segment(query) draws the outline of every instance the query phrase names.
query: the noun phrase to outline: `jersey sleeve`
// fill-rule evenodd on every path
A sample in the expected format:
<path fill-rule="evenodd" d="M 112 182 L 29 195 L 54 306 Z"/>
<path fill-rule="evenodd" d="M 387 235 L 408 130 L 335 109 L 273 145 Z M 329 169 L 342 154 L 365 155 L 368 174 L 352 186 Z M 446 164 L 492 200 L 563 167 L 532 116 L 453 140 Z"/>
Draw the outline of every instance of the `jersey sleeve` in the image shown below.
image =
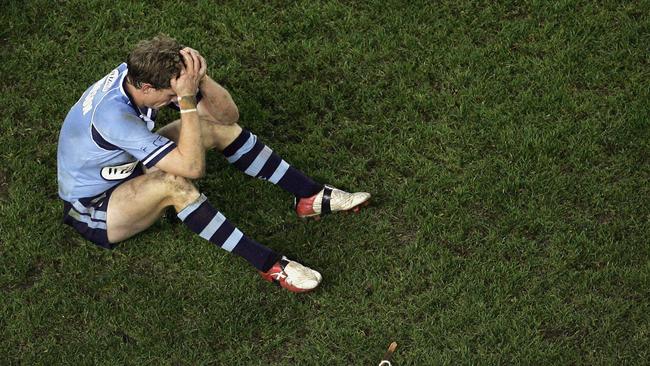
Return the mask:
<path fill-rule="evenodd" d="M 100 119 L 93 119 L 91 126 L 91 131 L 92 137 L 96 144 L 100 147 L 107 150 L 121 150 L 125 151 L 140 161 L 148 168 L 155 166 L 159 161 L 177 146 L 174 142 L 161 135 L 149 131 L 144 121 L 143 121 L 135 115 L 127 112 L 128 113 L 120 113 L 118 117 L 113 114 L 112 118 L 108 117 Z"/>

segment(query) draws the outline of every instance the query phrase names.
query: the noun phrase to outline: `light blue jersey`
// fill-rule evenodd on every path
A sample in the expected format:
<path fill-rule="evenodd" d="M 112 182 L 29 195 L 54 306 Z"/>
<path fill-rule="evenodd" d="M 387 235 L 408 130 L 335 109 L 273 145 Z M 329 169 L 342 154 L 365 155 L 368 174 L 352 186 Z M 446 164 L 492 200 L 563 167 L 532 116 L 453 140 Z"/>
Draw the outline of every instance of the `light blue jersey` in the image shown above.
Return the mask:
<path fill-rule="evenodd" d="M 71 202 L 84 198 L 96 196 L 118 184 L 131 175 L 139 162 L 148 168 L 153 166 L 176 147 L 175 143 L 164 137 L 152 132 L 157 111 L 149 108 L 142 111 L 137 107 L 123 87 L 124 79 L 127 74 L 127 65 L 123 63 L 89 88 L 69 112 L 63 124 L 59 137 L 57 157 L 59 196 L 64 200 Z"/>

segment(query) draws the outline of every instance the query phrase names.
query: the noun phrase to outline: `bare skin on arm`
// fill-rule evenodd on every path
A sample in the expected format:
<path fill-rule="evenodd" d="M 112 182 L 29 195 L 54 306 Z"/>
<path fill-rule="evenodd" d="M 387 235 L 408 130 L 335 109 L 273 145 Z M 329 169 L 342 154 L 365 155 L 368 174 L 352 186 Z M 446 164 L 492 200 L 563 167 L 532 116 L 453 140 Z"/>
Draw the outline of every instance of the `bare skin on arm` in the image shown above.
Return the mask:
<path fill-rule="evenodd" d="M 179 98 L 179 104 L 181 108 L 181 126 L 176 148 L 161 160 L 156 166 L 166 172 L 193 179 L 203 176 L 205 171 L 205 151 L 202 140 L 202 132 L 195 97 L 200 81 L 206 73 L 207 67 L 204 59 L 197 54 L 182 50 L 181 52 L 185 63 L 178 78 L 171 79 L 171 87 Z"/>
<path fill-rule="evenodd" d="M 230 94 L 227 90 L 211 78 L 205 73 L 201 80 L 199 85 L 203 98 L 199 104 L 201 107 L 199 111 L 200 118 L 222 125 L 232 125 L 239 121 L 239 111 Z M 194 49 L 187 47 L 183 50 L 190 54 L 199 58 L 205 63 L 205 59 Z"/>
<path fill-rule="evenodd" d="M 239 111 L 229 92 L 206 74 L 205 74 L 200 83 L 199 88 L 204 98 L 197 105 L 201 127 L 203 147 L 206 149 L 211 149 L 215 148 L 221 151 L 236 139 L 241 133 L 242 129 L 237 123 L 239 119 Z M 176 142 L 179 141 L 181 128 L 181 120 L 177 120 L 159 129 L 158 133 Z M 195 49 L 185 48 L 191 54 L 195 54 L 202 58 Z"/>

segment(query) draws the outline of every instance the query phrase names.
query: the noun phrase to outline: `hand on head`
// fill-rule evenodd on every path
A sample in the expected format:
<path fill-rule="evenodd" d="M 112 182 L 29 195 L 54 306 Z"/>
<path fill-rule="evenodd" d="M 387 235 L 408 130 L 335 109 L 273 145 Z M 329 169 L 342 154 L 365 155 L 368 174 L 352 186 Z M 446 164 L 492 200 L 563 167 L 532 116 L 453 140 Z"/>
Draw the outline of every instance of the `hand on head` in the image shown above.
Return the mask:
<path fill-rule="evenodd" d="M 181 66 L 181 71 L 177 78 L 171 78 L 171 87 L 178 97 L 191 95 L 192 96 L 196 95 L 200 83 L 207 71 L 207 64 L 205 58 L 199 54 L 199 52 L 191 48 L 188 47 L 181 49 L 180 53 L 183 59 L 183 63 Z"/>

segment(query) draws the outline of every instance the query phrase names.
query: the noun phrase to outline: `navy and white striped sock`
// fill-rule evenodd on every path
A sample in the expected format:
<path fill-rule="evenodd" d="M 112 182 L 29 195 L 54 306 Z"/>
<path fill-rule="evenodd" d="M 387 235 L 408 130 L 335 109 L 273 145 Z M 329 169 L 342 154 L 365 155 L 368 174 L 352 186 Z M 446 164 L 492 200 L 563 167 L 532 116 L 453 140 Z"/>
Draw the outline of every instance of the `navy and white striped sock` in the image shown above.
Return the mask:
<path fill-rule="evenodd" d="M 202 194 L 197 200 L 180 211 L 177 216 L 181 219 L 188 228 L 205 239 L 228 251 L 238 255 L 244 258 L 260 271 L 265 272 L 269 270 L 281 257 L 281 255 L 245 236 L 240 230 L 235 227 L 217 210 L 208 202 L 206 196 Z"/>
<path fill-rule="evenodd" d="M 319 192 L 323 187 L 301 172 L 291 166 L 270 149 L 269 147 L 257 140 L 257 136 L 244 129 L 241 134 L 227 147 L 222 151 L 229 162 L 248 175 L 262 179 L 278 185 L 285 190 L 293 194 L 299 198 L 309 197 Z"/>

